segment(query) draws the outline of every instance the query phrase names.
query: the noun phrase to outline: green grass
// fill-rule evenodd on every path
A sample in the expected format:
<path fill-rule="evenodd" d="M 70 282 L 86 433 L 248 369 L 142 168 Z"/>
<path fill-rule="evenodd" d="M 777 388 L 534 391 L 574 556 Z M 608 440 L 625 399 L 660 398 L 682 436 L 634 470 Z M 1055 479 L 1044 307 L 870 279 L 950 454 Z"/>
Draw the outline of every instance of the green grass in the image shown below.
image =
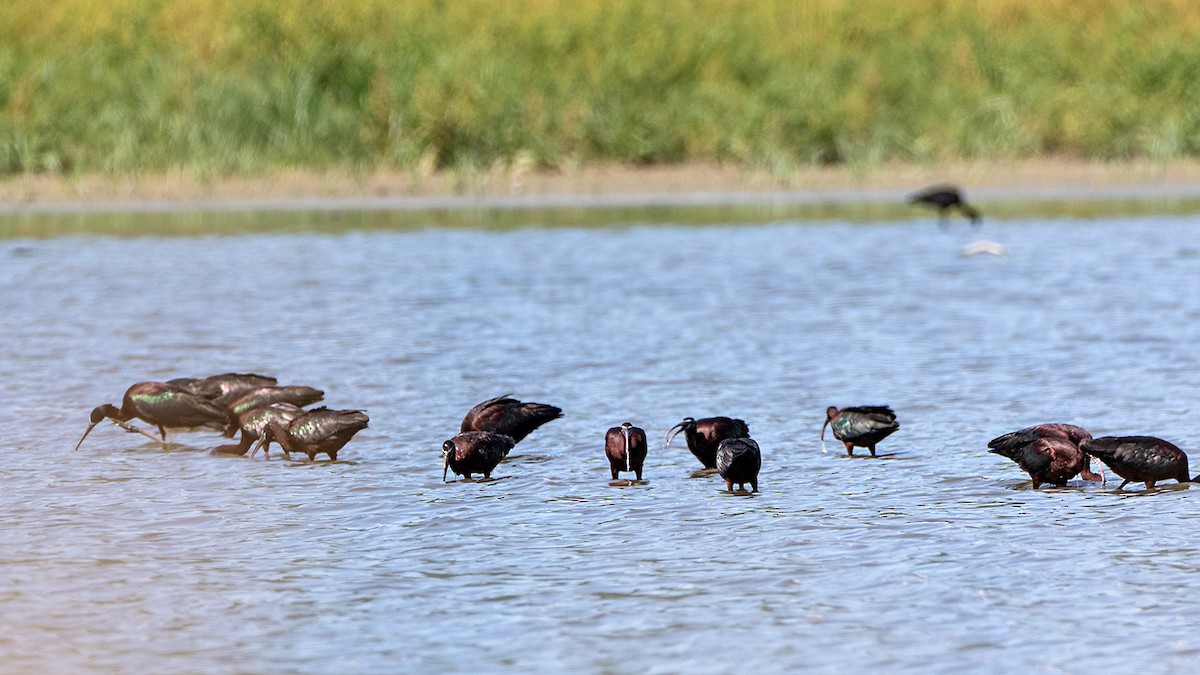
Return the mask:
<path fill-rule="evenodd" d="M 699 1 L 669 0 L 391 1 L 165 0 L 10 0 L 0 4 L 0 175 L 29 172 L 134 174 L 180 169 L 202 176 L 258 173 L 284 167 L 370 171 L 378 168 L 478 170 L 519 160 L 552 167 L 591 162 L 657 163 L 707 161 L 738 163 L 783 173 L 800 164 L 831 163 L 870 166 L 884 160 L 927 161 L 955 158 L 1028 158 L 1052 153 L 1099 159 L 1175 159 L 1200 153 L 1200 4 L 1182 0 L 912 0 Z"/>

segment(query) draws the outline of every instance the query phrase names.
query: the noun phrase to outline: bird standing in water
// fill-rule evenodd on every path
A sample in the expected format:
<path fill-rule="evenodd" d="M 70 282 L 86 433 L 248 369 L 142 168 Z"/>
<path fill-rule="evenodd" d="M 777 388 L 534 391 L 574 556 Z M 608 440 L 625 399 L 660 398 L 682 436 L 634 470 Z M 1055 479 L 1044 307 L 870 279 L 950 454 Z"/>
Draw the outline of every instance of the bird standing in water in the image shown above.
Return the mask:
<path fill-rule="evenodd" d="M 1103 482 L 1103 476 L 1091 471 L 1090 457 L 1080 449 L 1080 444 L 1092 438 L 1091 434 L 1081 427 L 1068 424 L 1039 424 L 1000 436 L 988 442 L 989 452 L 1011 459 L 1030 475 L 1035 490 L 1046 482 L 1061 487 L 1077 475 L 1090 482 Z"/>
<path fill-rule="evenodd" d="M 960 190 L 956 187 L 948 185 L 935 185 L 912 195 L 908 203 L 927 205 L 937 208 L 939 217 L 939 225 L 943 227 L 948 226 L 947 218 L 949 209 L 956 208 L 964 215 L 970 219 L 973 225 L 978 225 L 981 218 L 980 212 L 967 203 Z"/>
<path fill-rule="evenodd" d="M 1162 439 L 1146 436 L 1128 436 L 1124 437 L 1103 437 L 1083 441 L 1080 446 L 1083 452 L 1095 457 L 1124 479 L 1118 489 L 1124 488 L 1129 482 L 1144 482 L 1147 489 L 1153 488 L 1158 481 L 1174 479 L 1181 483 L 1188 482 L 1200 482 L 1200 476 L 1188 478 L 1188 456 L 1175 445 Z"/>
<path fill-rule="evenodd" d="M 473 473 L 482 473 L 485 479 L 490 478 L 493 470 L 508 454 L 515 445 L 515 441 L 509 436 L 492 432 L 476 431 L 466 431 L 458 434 L 443 443 L 443 481 L 445 482 L 449 469 L 470 481 Z"/>
<path fill-rule="evenodd" d="M 270 422 L 274 421 L 284 428 L 293 420 L 304 412 L 299 406 L 289 403 L 272 403 L 267 405 L 254 408 L 242 412 L 238 417 L 238 427 L 241 431 L 240 443 L 236 444 L 219 446 L 212 451 L 213 454 L 228 455 L 244 455 L 251 446 L 262 437 L 264 431 Z"/>
<path fill-rule="evenodd" d="M 872 457 L 876 456 L 875 445 L 900 428 L 895 414 L 889 406 L 868 406 L 850 407 L 841 409 L 831 406 L 827 408 L 827 417 L 821 432 L 822 442 L 826 426 L 831 427 L 834 437 L 844 443 L 848 455 L 853 457 L 853 446 L 868 448 Z"/>
<path fill-rule="evenodd" d="M 204 427 L 223 431 L 228 423 L 228 414 L 225 408 L 206 399 L 169 384 L 158 382 L 141 382 L 133 385 L 125 392 L 120 409 L 108 403 L 100 405 L 91 412 L 89 425 L 75 447 L 76 451 L 97 423 L 107 418 L 128 431 L 135 431 L 164 444 L 168 442 L 168 429 L 188 429 Z M 158 427 L 161 438 L 156 438 L 152 435 L 127 423 L 136 418 Z"/>
<path fill-rule="evenodd" d="M 269 459 L 269 447 L 272 442 L 278 443 L 286 455 L 296 452 L 306 454 L 311 462 L 317 454 L 326 453 L 330 460 L 336 460 L 339 451 L 360 431 L 368 426 L 369 418 L 364 412 L 356 410 L 331 410 L 321 407 L 296 416 L 286 427 L 276 421 L 269 421 L 263 430 L 259 443 L 251 453 L 252 458 L 260 446 Z"/>
<path fill-rule="evenodd" d="M 750 483 L 752 492 L 758 492 L 757 483 L 758 476 L 761 466 L 761 453 L 758 444 L 750 438 L 736 438 L 721 441 L 716 454 L 716 467 L 719 473 L 726 483 L 727 490 L 733 491 L 733 484 L 738 484 L 739 489 L 745 490 L 745 483 Z"/>
<path fill-rule="evenodd" d="M 508 395 L 503 395 L 485 401 L 475 406 L 467 413 L 460 426 L 460 432 L 477 431 L 492 432 L 508 436 L 518 443 L 539 427 L 551 421 L 563 417 L 562 409 L 551 405 L 538 403 L 525 403 L 512 398 Z"/>
<path fill-rule="evenodd" d="M 687 417 L 668 431 L 665 447 L 669 447 L 674 437 L 680 432 L 684 433 L 688 448 L 707 470 L 716 468 L 716 452 L 722 440 L 737 438 L 748 438 L 750 434 L 747 424 L 743 420 L 719 416 L 708 418 L 696 419 Z"/>
<path fill-rule="evenodd" d="M 634 472 L 638 481 L 642 480 L 643 465 L 648 453 L 647 437 L 644 430 L 625 421 L 620 427 L 612 427 L 606 432 L 605 443 L 605 451 L 610 464 L 612 479 L 617 480 L 619 471 Z"/>
<path fill-rule="evenodd" d="M 274 386 L 258 388 L 245 393 L 230 403 L 228 407 L 230 423 L 225 432 L 225 437 L 232 437 L 241 425 L 240 415 L 253 409 L 267 406 L 276 403 L 288 403 L 301 408 L 319 401 L 323 398 L 324 391 L 310 387 L 309 386 Z"/>

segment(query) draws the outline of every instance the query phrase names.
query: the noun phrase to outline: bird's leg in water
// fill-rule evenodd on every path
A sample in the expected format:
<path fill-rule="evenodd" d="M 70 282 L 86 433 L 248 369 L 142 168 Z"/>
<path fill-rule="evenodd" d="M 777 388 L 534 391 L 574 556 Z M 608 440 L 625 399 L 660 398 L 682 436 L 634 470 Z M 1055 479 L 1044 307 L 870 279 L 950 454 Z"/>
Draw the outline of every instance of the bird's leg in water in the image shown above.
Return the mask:
<path fill-rule="evenodd" d="M 137 427 L 127 423 L 115 420 L 110 420 L 116 425 L 128 432 L 133 433 L 139 433 L 156 442 L 162 443 L 163 441 L 151 434 Z"/>
<path fill-rule="evenodd" d="M 848 456 L 853 456 L 853 444 L 849 442 L 844 442 Z"/>

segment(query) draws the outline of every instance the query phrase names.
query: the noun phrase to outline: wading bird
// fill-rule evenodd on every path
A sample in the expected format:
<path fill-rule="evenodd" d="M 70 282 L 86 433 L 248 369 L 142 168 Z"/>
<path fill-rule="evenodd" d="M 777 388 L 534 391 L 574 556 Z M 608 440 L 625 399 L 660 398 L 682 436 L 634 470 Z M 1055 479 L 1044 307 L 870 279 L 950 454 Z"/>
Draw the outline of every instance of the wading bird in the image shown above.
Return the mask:
<path fill-rule="evenodd" d="M 1091 458 L 1079 448 L 1081 443 L 1092 438 L 1090 433 L 1078 426 L 1067 424 L 1039 424 L 1000 436 L 988 442 L 989 452 L 1008 458 L 1016 463 L 1030 475 L 1035 490 L 1045 483 L 1062 486 L 1079 474 L 1084 481 L 1103 482 L 1103 476 L 1091 471 Z"/>
<path fill-rule="evenodd" d="M 263 432 L 269 423 L 274 421 L 284 428 L 293 420 L 304 412 L 299 406 L 289 403 L 272 403 L 267 405 L 250 409 L 243 412 L 238 416 L 238 427 L 241 431 L 240 443 L 236 444 L 219 446 L 213 450 L 213 454 L 244 455 L 254 442 L 261 439 Z"/>
<path fill-rule="evenodd" d="M 538 403 L 524 403 L 507 395 L 502 395 L 480 403 L 470 410 L 462 421 L 460 432 L 485 431 L 506 435 L 513 439 L 514 443 L 518 443 L 536 429 L 548 422 L 563 416 L 561 408 L 550 405 Z"/>
<path fill-rule="evenodd" d="M 850 407 L 841 409 L 831 406 L 827 409 L 827 417 L 821 431 L 821 438 L 823 442 L 826 425 L 830 427 L 835 438 L 844 443 L 848 455 L 853 456 L 854 446 L 868 448 L 872 457 L 876 456 L 875 445 L 900 428 L 895 414 L 889 406 L 868 406 Z"/>
<path fill-rule="evenodd" d="M 91 411 L 89 425 L 75 447 L 77 451 L 85 438 L 98 423 L 107 418 L 128 431 L 135 431 L 166 445 L 168 429 L 189 429 L 203 427 L 224 430 L 228 420 L 227 410 L 208 400 L 166 383 L 156 382 L 141 382 L 133 385 L 125 392 L 120 409 L 108 403 L 101 405 Z M 135 418 L 140 419 L 158 428 L 161 439 L 126 423 Z"/>
<path fill-rule="evenodd" d="M 275 386 L 258 388 L 245 393 L 228 405 L 230 423 L 225 432 L 225 437 L 232 437 L 241 424 L 240 416 L 248 411 L 275 403 L 287 403 L 300 407 L 304 407 L 322 400 L 324 392 L 311 387 L 295 385 L 291 386 Z"/>
<path fill-rule="evenodd" d="M 718 416 L 719 417 L 704 418 L 697 420 L 689 416 L 668 431 L 665 447 L 669 447 L 673 439 L 679 433 L 683 431 L 688 448 L 706 469 L 716 468 L 716 452 L 721 441 L 736 438 L 748 438 L 750 434 L 747 423 L 742 420 Z"/>
<path fill-rule="evenodd" d="M 758 444 L 750 438 L 724 439 L 719 445 L 716 455 L 716 467 L 719 473 L 726 483 L 727 490 L 732 491 L 735 482 L 741 490 L 745 490 L 745 483 L 750 483 L 753 492 L 757 492 L 757 480 L 761 465 L 761 453 Z"/>
<path fill-rule="evenodd" d="M 1147 489 L 1154 487 L 1156 482 L 1173 478 L 1181 483 L 1188 482 L 1200 482 L 1200 475 L 1189 479 L 1187 454 L 1170 442 L 1158 438 L 1145 436 L 1128 436 L 1123 437 L 1103 437 L 1083 441 L 1080 446 L 1084 452 L 1099 459 L 1115 473 L 1125 479 L 1117 489 L 1124 488 L 1129 482 L 1144 482 Z"/>
<path fill-rule="evenodd" d="M 466 431 L 458 434 L 443 443 L 443 481 L 447 481 L 447 471 L 451 470 L 457 475 L 463 476 L 470 481 L 473 473 L 482 473 L 485 479 L 491 477 L 491 472 L 508 454 L 515 445 L 515 441 L 507 435 L 482 431 Z"/>
<path fill-rule="evenodd" d="M 227 406 L 242 395 L 258 388 L 276 386 L 277 378 L 255 374 L 226 373 L 204 378 L 178 378 L 170 380 L 166 383 L 180 388 L 193 394 L 210 400 L 222 406 Z"/>
<path fill-rule="evenodd" d="M 958 188 L 948 185 L 935 185 L 912 195 L 908 203 L 927 205 L 937 208 L 939 217 L 939 225 L 943 227 L 947 225 L 948 210 L 956 207 L 977 226 L 982 216 L 977 210 L 967 203 Z"/>
<path fill-rule="evenodd" d="M 612 479 L 617 480 L 619 471 L 634 472 L 638 481 L 642 480 L 643 465 L 648 453 L 647 437 L 644 430 L 625 421 L 620 427 L 612 427 L 606 432 L 605 441 L 605 452 L 610 464 Z"/>
<path fill-rule="evenodd" d="M 368 426 L 369 418 L 362 410 L 331 410 L 321 407 L 296 416 L 286 427 L 275 421 L 269 421 L 262 431 L 259 443 L 251 452 L 252 458 L 260 446 L 269 459 L 269 447 L 272 442 L 278 443 L 286 456 L 296 452 L 306 454 L 311 462 L 318 453 L 326 453 L 331 460 L 336 460 L 339 450 L 347 444 L 355 434 Z"/>

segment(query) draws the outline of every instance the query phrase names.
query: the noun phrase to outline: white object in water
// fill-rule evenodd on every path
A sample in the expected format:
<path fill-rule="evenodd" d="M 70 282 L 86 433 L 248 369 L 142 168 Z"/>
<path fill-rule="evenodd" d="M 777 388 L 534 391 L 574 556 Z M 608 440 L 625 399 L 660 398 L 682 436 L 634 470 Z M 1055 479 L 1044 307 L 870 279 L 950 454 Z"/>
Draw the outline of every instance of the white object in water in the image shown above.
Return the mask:
<path fill-rule="evenodd" d="M 1007 254 L 1005 247 L 997 241 L 983 239 L 985 240 L 978 240 L 967 245 L 962 249 L 961 256 L 968 257 L 981 254 L 987 254 L 999 256 L 1003 256 Z"/>

